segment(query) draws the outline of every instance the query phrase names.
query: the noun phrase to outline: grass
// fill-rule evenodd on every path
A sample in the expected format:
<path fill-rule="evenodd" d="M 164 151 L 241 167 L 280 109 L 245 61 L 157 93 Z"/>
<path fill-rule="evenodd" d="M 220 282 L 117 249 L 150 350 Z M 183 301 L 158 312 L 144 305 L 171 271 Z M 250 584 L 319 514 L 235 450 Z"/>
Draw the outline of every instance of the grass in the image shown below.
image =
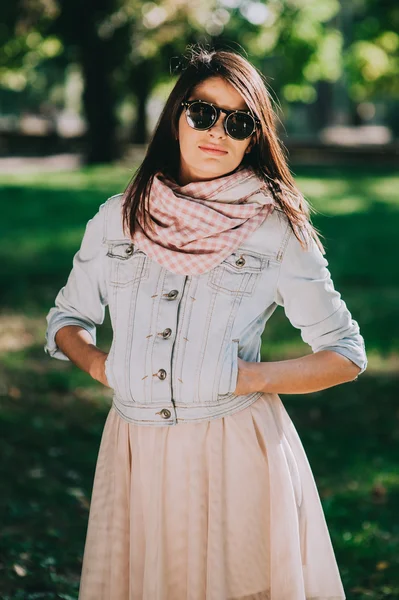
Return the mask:
<path fill-rule="evenodd" d="M 43 351 L 46 315 L 69 272 L 86 223 L 106 198 L 123 190 L 133 172 L 121 167 L 96 167 L 72 172 L 1 175 L 0 266 L 0 428 L 1 478 L 0 596 L 2 600 L 76 599 L 96 459 L 104 422 L 111 403 L 110 391 L 67 362 L 50 359 Z M 399 213 L 398 176 L 386 169 L 301 167 L 295 170 L 298 185 L 319 213 L 312 220 L 322 234 L 335 287 L 340 291 L 365 337 L 370 367 L 359 380 L 313 394 L 281 397 L 300 435 L 317 482 L 348 600 L 399 599 L 399 522 L 396 508 L 399 501 L 399 409 L 398 405 L 399 339 Z M 263 339 L 262 360 L 280 360 L 310 352 L 279 307 L 268 324 Z M 107 350 L 112 339 L 108 313 L 103 327 L 98 329 L 98 345 Z"/>

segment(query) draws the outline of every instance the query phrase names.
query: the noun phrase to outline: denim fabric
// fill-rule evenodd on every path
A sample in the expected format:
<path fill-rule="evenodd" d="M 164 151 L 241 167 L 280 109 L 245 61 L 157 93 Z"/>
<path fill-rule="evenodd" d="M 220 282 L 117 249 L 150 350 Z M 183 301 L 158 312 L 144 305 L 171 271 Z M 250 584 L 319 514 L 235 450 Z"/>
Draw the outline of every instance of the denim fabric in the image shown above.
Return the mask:
<path fill-rule="evenodd" d="M 73 258 L 73 267 L 65 285 L 56 296 L 55 305 L 48 311 L 45 352 L 60 360 L 69 360 L 57 346 L 54 339 L 56 332 L 65 325 L 78 325 L 87 329 L 96 345 L 96 327 L 103 322 L 107 304 L 113 329 L 113 340 L 106 363 L 106 375 L 113 392 L 113 404 L 123 419 L 144 425 L 166 426 L 212 419 L 234 413 L 253 403 L 263 392 L 235 396 L 238 372 L 237 357 L 250 361 L 260 361 L 261 336 L 269 319 L 278 305 L 283 306 L 288 318 L 314 352 L 329 349 L 346 356 L 364 371 L 367 365 L 364 340 L 339 292 L 334 289 L 327 262 L 314 241 L 308 251 L 302 249 L 283 211 L 276 207 L 260 227 L 217 267 L 201 275 L 181 275 L 170 272 L 138 249 L 122 231 L 121 209 L 122 195 L 118 194 L 103 203 L 93 218 L 88 221 L 80 248 Z"/>

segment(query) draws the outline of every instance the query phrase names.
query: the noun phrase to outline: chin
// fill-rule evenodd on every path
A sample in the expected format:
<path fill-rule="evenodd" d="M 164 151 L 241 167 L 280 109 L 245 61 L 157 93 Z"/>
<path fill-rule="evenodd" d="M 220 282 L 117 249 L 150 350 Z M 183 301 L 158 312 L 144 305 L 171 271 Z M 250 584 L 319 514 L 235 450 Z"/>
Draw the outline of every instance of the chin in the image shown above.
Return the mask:
<path fill-rule="evenodd" d="M 229 172 L 234 168 L 229 165 L 224 164 L 215 160 L 214 161 L 210 160 L 212 161 L 199 162 L 199 160 L 196 164 L 197 169 L 201 165 L 200 167 L 203 172 L 218 173 L 225 173 Z"/>

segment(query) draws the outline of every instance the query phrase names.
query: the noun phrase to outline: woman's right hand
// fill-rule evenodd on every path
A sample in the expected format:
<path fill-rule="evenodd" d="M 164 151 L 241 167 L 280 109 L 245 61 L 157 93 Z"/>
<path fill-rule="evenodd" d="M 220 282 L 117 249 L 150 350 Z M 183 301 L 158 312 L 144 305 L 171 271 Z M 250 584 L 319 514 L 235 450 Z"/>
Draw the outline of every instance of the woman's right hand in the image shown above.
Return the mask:
<path fill-rule="evenodd" d="M 105 372 L 105 362 L 109 354 L 101 351 L 93 358 L 90 369 L 90 374 L 92 378 L 98 381 L 107 387 L 111 387 L 107 379 Z"/>

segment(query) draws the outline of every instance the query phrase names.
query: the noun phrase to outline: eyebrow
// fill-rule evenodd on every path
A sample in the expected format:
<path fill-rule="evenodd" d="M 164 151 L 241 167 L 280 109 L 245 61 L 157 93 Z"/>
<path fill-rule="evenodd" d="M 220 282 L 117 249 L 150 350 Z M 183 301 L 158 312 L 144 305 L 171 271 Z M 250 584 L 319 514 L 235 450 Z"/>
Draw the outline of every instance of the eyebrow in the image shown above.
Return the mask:
<path fill-rule="evenodd" d="M 213 105 L 228 111 L 236 111 L 251 112 L 249 108 L 248 107 L 242 108 L 227 108 L 218 104 L 218 103 L 211 100 L 208 100 L 201 95 L 197 95 L 193 98 L 188 98 L 187 101 L 191 101 L 194 100 L 206 102 Z"/>

